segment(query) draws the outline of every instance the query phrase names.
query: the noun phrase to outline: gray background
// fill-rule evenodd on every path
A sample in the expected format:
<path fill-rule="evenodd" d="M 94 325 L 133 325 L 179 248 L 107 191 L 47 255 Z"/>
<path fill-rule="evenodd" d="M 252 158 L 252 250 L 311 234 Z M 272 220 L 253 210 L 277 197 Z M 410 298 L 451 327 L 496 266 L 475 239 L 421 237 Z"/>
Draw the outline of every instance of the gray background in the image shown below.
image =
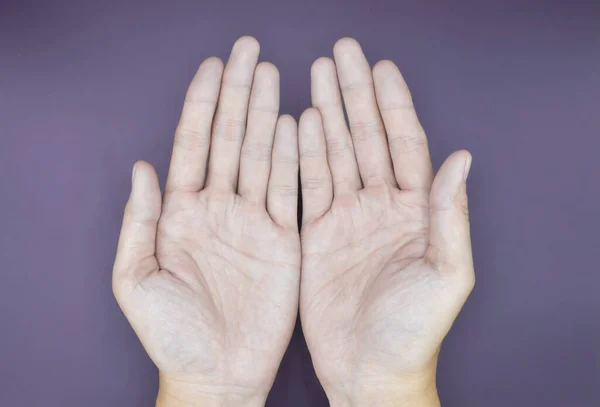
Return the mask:
<path fill-rule="evenodd" d="M 593 388 L 600 383 L 600 271 L 599 108 L 600 92 L 600 4 L 596 1 L 453 1 L 218 1 L 158 2 L 154 1 L 40 2 L 2 0 L 0 12 L 0 407 L 114 407 L 151 406 L 155 398 L 157 373 L 111 296 L 111 270 L 122 210 L 129 191 L 131 166 L 137 158 L 153 162 L 164 182 L 169 160 L 173 133 L 188 83 L 201 60 L 213 54 L 225 58 L 238 35 L 253 34 L 262 44 L 262 58 L 279 66 L 282 80 L 282 113 L 300 114 L 309 104 L 309 66 L 316 57 L 330 54 L 335 39 L 354 35 L 362 44 L 371 62 L 388 57 L 398 63 L 413 91 L 418 112 L 427 131 L 436 168 L 453 149 L 468 148 L 475 156 L 469 187 L 477 287 L 443 345 L 439 370 L 439 388 L 444 406 L 599 406 L 600 396 Z M 268 406 L 326 406 L 326 401 L 313 372 L 301 331 L 298 326 L 269 399 Z"/>

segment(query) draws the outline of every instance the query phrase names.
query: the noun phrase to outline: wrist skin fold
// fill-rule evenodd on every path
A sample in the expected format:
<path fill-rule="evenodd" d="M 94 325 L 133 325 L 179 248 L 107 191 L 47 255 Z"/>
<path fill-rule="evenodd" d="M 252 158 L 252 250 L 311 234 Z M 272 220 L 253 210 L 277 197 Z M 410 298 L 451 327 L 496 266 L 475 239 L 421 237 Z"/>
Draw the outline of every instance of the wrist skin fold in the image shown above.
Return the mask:
<path fill-rule="evenodd" d="M 176 381 L 166 378 L 161 373 L 160 377 L 159 390 L 156 403 L 156 407 L 231 407 L 243 406 L 254 407 L 264 406 L 266 401 L 269 389 L 263 390 L 243 388 L 231 385 L 225 385 L 203 384 L 190 382 Z"/>
<path fill-rule="evenodd" d="M 374 376 L 360 379 L 350 386 L 323 386 L 332 407 L 440 407 L 440 402 L 437 391 L 435 370 L 430 372 L 417 374 L 410 376 L 387 378 Z"/>

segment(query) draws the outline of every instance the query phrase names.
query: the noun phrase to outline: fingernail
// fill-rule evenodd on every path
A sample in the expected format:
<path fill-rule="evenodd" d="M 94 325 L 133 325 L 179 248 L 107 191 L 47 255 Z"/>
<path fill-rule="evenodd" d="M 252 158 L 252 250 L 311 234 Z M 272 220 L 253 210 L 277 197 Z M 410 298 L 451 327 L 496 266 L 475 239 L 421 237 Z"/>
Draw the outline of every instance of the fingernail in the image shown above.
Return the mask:
<path fill-rule="evenodd" d="M 471 157 L 470 153 L 465 161 L 465 164 L 463 178 L 463 179 L 465 183 L 467 179 L 470 171 L 472 160 L 472 155 Z"/>
<path fill-rule="evenodd" d="M 134 164 L 132 171 L 132 184 L 134 183 L 135 177 L 137 170 L 137 166 Z"/>

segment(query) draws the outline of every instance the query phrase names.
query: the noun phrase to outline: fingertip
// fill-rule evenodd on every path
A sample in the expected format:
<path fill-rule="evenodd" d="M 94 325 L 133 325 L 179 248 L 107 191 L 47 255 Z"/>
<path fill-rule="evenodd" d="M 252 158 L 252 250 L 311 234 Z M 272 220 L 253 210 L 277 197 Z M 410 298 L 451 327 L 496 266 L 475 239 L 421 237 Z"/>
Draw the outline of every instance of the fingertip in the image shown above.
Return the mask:
<path fill-rule="evenodd" d="M 327 72 L 333 69 L 335 69 L 335 64 L 333 60 L 331 58 L 327 57 L 321 57 L 316 60 L 315 60 L 311 66 L 311 75 L 315 75 L 323 72 Z"/>
<path fill-rule="evenodd" d="M 139 160 L 134 163 L 133 169 L 135 178 L 142 178 L 140 177 L 146 178 L 150 177 L 153 178 L 157 178 L 157 176 L 153 166 L 147 162 L 143 160 Z"/>
<path fill-rule="evenodd" d="M 153 218 L 156 213 L 160 212 L 161 198 L 159 179 L 153 166 L 145 161 L 139 160 L 134 163 L 132 174 L 132 186 L 131 197 L 132 205 L 138 206 L 149 207 Z"/>
<path fill-rule="evenodd" d="M 143 160 L 137 160 L 136 162 L 135 160 L 134 167 L 142 166 L 140 167 L 148 167 L 153 168 L 152 165 L 147 162 Z"/>
<path fill-rule="evenodd" d="M 233 48 L 241 50 L 248 53 L 257 54 L 260 52 L 260 45 L 258 41 L 254 37 L 250 36 L 242 36 L 235 41 Z"/>
<path fill-rule="evenodd" d="M 186 100 L 195 100 L 198 98 L 206 98 L 208 93 L 215 100 L 215 104 L 218 96 L 218 91 L 222 74 L 224 69 L 224 64 L 220 58 L 212 56 L 206 59 L 201 63 L 192 79 L 186 94 Z"/>
<path fill-rule="evenodd" d="M 452 153 L 444 162 L 440 168 L 434 179 L 431 190 L 431 204 L 437 209 L 442 209 L 451 206 L 462 189 L 464 194 L 464 186 L 470 165 L 471 159 L 471 154 L 465 150 L 460 150 Z"/>
<path fill-rule="evenodd" d="M 289 132 L 295 132 L 297 129 L 297 125 L 296 121 L 294 117 L 288 114 L 284 114 L 279 117 L 277 125 L 279 130 Z"/>
<path fill-rule="evenodd" d="M 276 137 L 275 146 L 278 150 L 282 149 L 286 150 L 288 156 L 293 156 L 294 161 L 297 161 L 298 153 L 298 130 L 296 120 L 290 115 L 286 114 L 279 117 L 276 128 Z"/>
<path fill-rule="evenodd" d="M 268 95 L 271 100 L 277 100 L 277 106 L 272 106 L 269 108 L 278 108 L 280 80 L 280 76 L 279 71 L 275 65 L 269 62 L 262 62 L 258 64 L 254 73 L 253 88 L 252 99 L 259 98 L 263 98 Z"/>
<path fill-rule="evenodd" d="M 349 52 L 361 51 L 361 47 L 359 43 L 356 39 L 349 37 L 345 37 L 336 41 L 334 45 L 334 55 L 339 56 Z"/>
<path fill-rule="evenodd" d="M 321 115 L 318 109 L 312 107 L 306 109 L 301 115 L 298 126 L 299 130 L 300 145 L 314 145 L 318 146 L 319 150 L 325 149 L 324 133 Z"/>
<path fill-rule="evenodd" d="M 139 172 L 143 172 L 145 171 L 145 167 L 150 165 L 148 163 L 142 160 L 138 160 L 134 162 L 132 170 L 132 183 L 134 186 L 136 182 L 136 178 L 138 178 L 138 174 Z"/>
<path fill-rule="evenodd" d="M 309 107 L 302 114 L 299 121 L 299 127 L 309 129 L 313 129 L 320 124 L 321 116 L 319 110 L 313 107 Z"/>
<path fill-rule="evenodd" d="M 461 181 L 465 182 L 469 173 L 472 160 L 472 154 L 467 150 L 462 149 L 454 152 L 448 157 L 442 165 L 439 172 L 443 170 L 450 172 L 458 179 L 463 180 Z"/>
<path fill-rule="evenodd" d="M 273 78 L 277 80 L 279 80 L 280 74 L 278 69 L 273 63 L 265 61 L 258 63 L 256 70 L 255 75 L 259 75 L 268 77 Z"/>
<path fill-rule="evenodd" d="M 400 74 L 400 70 L 394 62 L 390 60 L 380 60 L 374 65 L 373 70 L 373 77 L 380 78 L 385 77 L 391 75 L 395 75 Z"/>
<path fill-rule="evenodd" d="M 314 62 L 311 68 L 311 99 L 313 106 L 322 108 L 337 105 L 340 103 L 340 98 L 336 67 L 335 63 L 332 59 L 325 57 L 321 57 Z M 343 114 L 341 111 L 339 113 Z"/>
<path fill-rule="evenodd" d="M 215 71 L 223 69 L 224 65 L 223 61 L 219 58 L 215 56 L 211 56 L 203 61 L 200 66 L 200 69 L 207 70 Z"/>

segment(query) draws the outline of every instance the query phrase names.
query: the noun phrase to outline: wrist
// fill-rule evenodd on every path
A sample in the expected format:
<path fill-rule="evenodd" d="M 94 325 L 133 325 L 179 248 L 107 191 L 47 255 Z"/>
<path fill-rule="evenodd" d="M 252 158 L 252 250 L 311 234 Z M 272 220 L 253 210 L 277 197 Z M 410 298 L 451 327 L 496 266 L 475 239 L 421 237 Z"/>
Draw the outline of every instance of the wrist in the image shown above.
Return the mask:
<path fill-rule="evenodd" d="M 431 373 L 389 378 L 378 377 L 362 378 L 357 380 L 355 384 L 346 388 L 325 388 L 331 407 L 360 407 L 364 406 L 383 407 L 440 407 L 440 402 L 437 391 L 435 376 L 435 372 Z"/>
<path fill-rule="evenodd" d="M 264 406 L 268 393 L 268 389 L 265 391 L 238 387 L 240 386 L 228 385 L 202 384 L 202 383 L 178 381 L 167 378 L 162 375 L 160 377 L 159 390 L 156 403 L 156 407 L 200 407 L 243 406 L 253 407 Z"/>
<path fill-rule="evenodd" d="M 440 407 L 440 401 L 435 387 L 414 391 L 408 391 L 402 388 L 390 388 L 375 390 L 368 392 L 357 392 L 351 395 L 341 394 L 327 394 L 328 399 L 332 407 L 360 407 L 364 406 L 375 407 Z"/>

